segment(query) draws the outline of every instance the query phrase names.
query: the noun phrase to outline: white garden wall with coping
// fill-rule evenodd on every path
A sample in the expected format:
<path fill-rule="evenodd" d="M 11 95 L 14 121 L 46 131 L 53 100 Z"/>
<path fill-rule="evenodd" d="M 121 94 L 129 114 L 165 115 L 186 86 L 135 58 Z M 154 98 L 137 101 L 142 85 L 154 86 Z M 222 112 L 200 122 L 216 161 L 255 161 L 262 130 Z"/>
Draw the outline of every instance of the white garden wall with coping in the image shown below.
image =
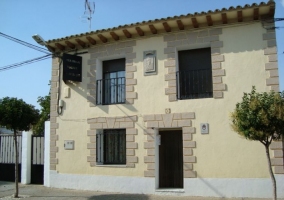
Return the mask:
<path fill-rule="evenodd" d="M 21 170 L 21 183 L 24 184 L 29 184 L 31 181 L 31 149 L 32 131 L 28 131 L 30 132 L 22 132 L 22 158 L 21 169 L 18 170 Z"/>
<path fill-rule="evenodd" d="M 44 145 L 45 149 L 44 150 L 44 186 L 50 187 L 50 121 L 46 121 L 45 124 L 45 141 Z"/>
<path fill-rule="evenodd" d="M 32 157 L 32 136 L 33 132 L 31 131 L 27 131 L 29 132 L 22 132 L 22 152 L 21 156 L 19 155 L 21 159 L 21 169 L 21 178 L 20 182 L 23 184 L 30 184 L 31 182 L 31 177 Z M 46 122 L 45 123 L 45 142 L 44 147 L 45 145 L 44 154 L 44 184 L 45 186 L 49 186 L 49 173 L 50 147 L 50 122 L 48 121 Z"/>

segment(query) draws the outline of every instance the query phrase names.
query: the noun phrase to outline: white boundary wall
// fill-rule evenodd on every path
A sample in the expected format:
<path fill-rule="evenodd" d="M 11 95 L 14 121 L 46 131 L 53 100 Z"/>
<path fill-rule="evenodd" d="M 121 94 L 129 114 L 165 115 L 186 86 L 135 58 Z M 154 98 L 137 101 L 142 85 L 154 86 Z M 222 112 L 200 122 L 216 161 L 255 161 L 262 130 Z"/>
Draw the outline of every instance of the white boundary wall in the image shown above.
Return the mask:
<path fill-rule="evenodd" d="M 24 184 L 29 184 L 31 181 L 31 147 L 32 131 L 28 131 L 30 132 L 22 132 L 22 154 L 21 171 L 21 183 Z"/>
<path fill-rule="evenodd" d="M 46 121 L 45 124 L 45 133 L 44 150 L 44 186 L 50 187 L 50 121 Z"/>
<path fill-rule="evenodd" d="M 243 198 L 247 197 L 252 198 L 272 198 L 272 184 L 270 178 L 200 178 L 184 179 L 184 189 L 165 189 L 155 189 L 155 178 L 133 177 L 98 176 L 89 175 L 65 174 L 60 174 L 53 170 L 50 173 L 50 187 L 83 190 L 103 191 L 112 192 L 128 193 L 147 194 L 172 195 L 185 196 L 221 197 L 225 197 L 229 198 L 233 197 L 238 198 Z M 284 198 L 284 175 L 276 175 L 278 196 L 280 198 Z"/>

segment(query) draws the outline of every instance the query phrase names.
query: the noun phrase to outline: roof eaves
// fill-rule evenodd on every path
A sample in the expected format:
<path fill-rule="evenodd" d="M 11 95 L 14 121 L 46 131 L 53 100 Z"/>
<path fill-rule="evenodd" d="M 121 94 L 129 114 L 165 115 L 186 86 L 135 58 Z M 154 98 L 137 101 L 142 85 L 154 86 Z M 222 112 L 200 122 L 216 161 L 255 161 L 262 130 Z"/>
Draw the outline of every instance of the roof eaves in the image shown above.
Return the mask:
<path fill-rule="evenodd" d="M 93 31 L 72 35 L 65 37 L 54 39 L 53 39 L 46 41 L 47 43 L 48 44 L 56 42 L 65 41 L 63 40 L 84 36 L 88 36 L 93 34 L 97 34 L 106 32 L 118 30 L 124 28 L 129 28 L 134 26 L 138 26 L 145 25 L 152 23 L 156 23 L 170 20 L 174 20 L 187 17 L 195 17 L 202 16 L 210 14 L 215 14 L 225 12 L 238 10 L 242 10 L 255 7 L 270 5 L 275 5 L 275 4 L 274 0 L 269 0 L 267 3 L 263 2 L 258 3 L 260 4 L 255 3 L 251 4 L 252 5 L 247 4 L 243 6 L 235 6 L 237 7 L 232 6 L 228 8 L 217 9 L 213 10 L 215 11 L 209 10 L 206 12 L 195 12 L 194 14 L 188 13 L 188 14 L 170 17 L 157 19 L 139 22 L 128 24 L 120 25 L 115 27 Z"/>

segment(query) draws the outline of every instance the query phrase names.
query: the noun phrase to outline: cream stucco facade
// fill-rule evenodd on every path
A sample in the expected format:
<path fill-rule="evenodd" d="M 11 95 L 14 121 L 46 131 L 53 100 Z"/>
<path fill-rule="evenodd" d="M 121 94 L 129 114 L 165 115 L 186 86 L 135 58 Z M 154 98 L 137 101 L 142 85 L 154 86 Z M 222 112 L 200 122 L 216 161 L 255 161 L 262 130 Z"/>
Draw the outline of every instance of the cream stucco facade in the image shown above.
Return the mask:
<path fill-rule="evenodd" d="M 93 45 L 78 51 L 82 57 L 82 82 L 62 81 L 62 61 L 57 58 L 53 59 L 51 99 L 50 152 L 50 186 L 57 187 L 136 193 L 160 193 L 199 196 L 256 197 L 267 197 L 271 195 L 269 188 L 270 183 L 264 146 L 258 142 L 247 141 L 230 129 L 230 114 L 241 99 L 244 92 L 250 92 L 253 85 L 261 92 L 279 89 L 275 31 L 265 29 L 260 20 L 252 21 L 247 20 L 241 23 L 223 24 L 182 30 L 172 28 L 171 32 L 164 32 L 153 34 L 146 32 L 143 37 L 135 37 Z M 177 100 L 177 87 L 176 73 L 179 69 L 178 52 L 182 50 L 197 49 L 205 47 L 211 48 L 211 57 L 213 94 L 211 98 L 191 99 Z M 159 186 L 159 133 L 164 130 L 182 130 L 183 188 L 162 190 Z M 125 58 L 125 104 L 97 105 L 96 81 L 102 78 L 103 61 Z M 120 165 L 102 165 L 95 162 L 98 152 L 96 143 L 97 135 L 101 129 L 126 129 L 126 164 Z M 282 142 L 274 142 L 271 147 L 272 153 L 272 160 L 279 187 L 279 195 L 284 197 L 284 192 L 283 146 Z M 156 73 L 146 76 L 144 72 L 144 54 L 148 51 L 156 51 Z M 65 140 L 74 140 L 74 150 L 65 150 L 64 145 Z M 209 134 L 201 134 L 200 124 L 209 123 Z M 58 113 L 58 100 L 62 100 L 64 104 L 62 111 Z"/>

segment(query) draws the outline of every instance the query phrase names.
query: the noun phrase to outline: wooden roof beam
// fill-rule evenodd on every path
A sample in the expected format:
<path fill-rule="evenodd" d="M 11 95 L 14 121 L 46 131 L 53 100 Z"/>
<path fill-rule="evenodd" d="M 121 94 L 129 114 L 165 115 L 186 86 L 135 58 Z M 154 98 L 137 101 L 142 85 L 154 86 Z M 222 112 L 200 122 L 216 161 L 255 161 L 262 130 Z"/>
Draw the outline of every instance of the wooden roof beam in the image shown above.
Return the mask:
<path fill-rule="evenodd" d="M 110 34 L 114 40 L 118 41 L 119 40 L 119 36 L 114 32 L 110 32 Z"/>
<path fill-rule="evenodd" d="M 192 23 L 194 28 L 198 28 L 199 26 L 197 21 L 196 18 L 191 18 Z"/>
<path fill-rule="evenodd" d="M 238 22 L 242 22 L 243 20 L 243 18 L 242 11 L 238 11 L 237 14 L 237 16 Z"/>
<path fill-rule="evenodd" d="M 124 35 L 128 38 L 131 38 L 132 36 L 130 32 L 126 29 L 123 30 Z"/>
<path fill-rule="evenodd" d="M 223 24 L 227 24 L 228 22 L 227 18 L 227 14 L 226 13 L 222 13 L 221 16 L 222 16 L 222 20 Z"/>
<path fill-rule="evenodd" d="M 180 30 L 184 30 L 184 25 L 181 20 L 177 20 L 177 23 Z"/>
<path fill-rule="evenodd" d="M 255 8 L 254 11 L 254 20 L 258 20 L 259 18 L 259 8 Z"/>
<path fill-rule="evenodd" d="M 74 49 L 76 46 L 72 43 L 69 41 L 65 41 L 66 44 L 69 48 Z"/>
<path fill-rule="evenodd" d="M 96 45 L 96 40 L 89 36 L 86 37 L 86 38 L 92 45 Z"/>
<path fill-rule="evenodd" d="M 82 47 L 84 48 L 86 45 L 86 43 L 79 39 L 75 39 L 78 44 Z"/>
<path fill-rule="evenodd" d="M 45 46 L 47 47 L 49 51 L 55 52 L 55 48 L 49 45 Z"/>
<path fill-rule="evenodd" d="M 108 41 L 107 38 L 106 38 L 101 34 L 98 35 L 98 36 L 103 43 L 106 43 Z"/>
<path fill-rule="evenodd" d="M 171 32 L 171 29 L 167 22 L 163 22 L 163 25 L 166 32 Z"/>
<path fill-rule="evenodd" d="M 137 32 L 140 36 L 144 36 L 144 32 L 143 31 L 140 27 L 137 27 L 135 28 Z"/>
<path fill-rule="evenodd" d="M 273 17 L 275 13 L 275 6 L 273 5 L 274 6 L 270 6 L 269 15 L 271 17 Z"/>
<path fill-rule="evenodd" d="M 64 46 L 59 43 L 55 43 L 55 46 L 62 51 L 66 50 L 65 49 L 65 46 Z"/>
<path fill-rule="evenodd" d="M 155 25 L 149 25 L 150 31 L 151 29 L 152 34 L 157 34 L 157 29 L 153 26 Z"/>
<path fill-rule="evenodd" d="M 212 20 L 211 15 L 207 15 L 206 18 L 208 26 L 212 26 L 213 25 L 213 21 Z"/>

